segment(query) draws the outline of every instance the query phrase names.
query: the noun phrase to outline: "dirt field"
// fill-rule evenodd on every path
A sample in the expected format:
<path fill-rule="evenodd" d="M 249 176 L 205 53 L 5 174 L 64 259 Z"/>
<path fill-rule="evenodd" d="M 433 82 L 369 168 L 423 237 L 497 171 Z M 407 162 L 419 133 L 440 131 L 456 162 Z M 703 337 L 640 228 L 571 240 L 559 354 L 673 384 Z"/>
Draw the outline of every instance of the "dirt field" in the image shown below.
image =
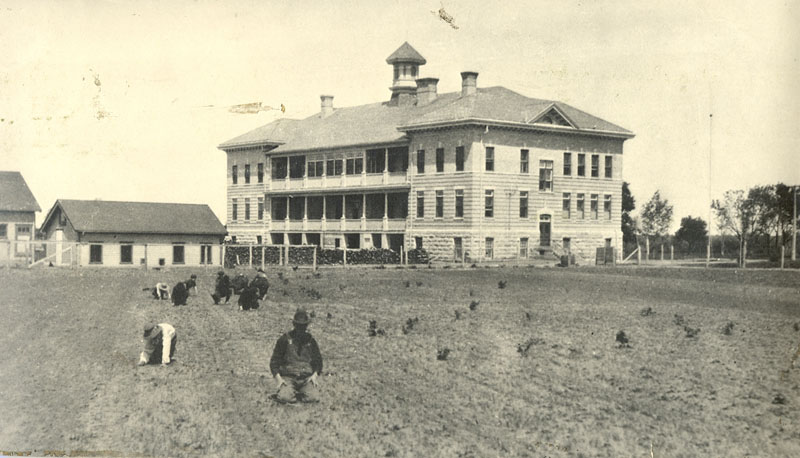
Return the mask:
<path fill-rule="evenodd" d="M 310 277 L 310 271 L 286 271 L 287 285 L 270 272 L 272 286 L 267 302 L 256 312 L 239 312 L 234 305 L 214 306 L 210 296 L 215 271 L 198 270 L 200 295 L 190 297 L 188 307 L 173 307 L 154 300 L 142 288 L 160 281 L 185 280 L 192 271 L 2 269 L 0 278 L 0 451 L 97 451 L 160 456 L 613 456 L 693 457 L 698 456 L 800 456 L 800 367 L 790 368 L 800 340 L 800 272 L 669 269 L 585 269 L 525 268 L 446 270 L 375 269 L 323 270 L 320 278 Z M 267 367 L 272 348 L 279 335 L 290 328 L 291 315 L 298 305 L 316 312 L 312 328 L 325 358 L 325 373 L 321 379 L 322 401 L 319 405 L 283 406 L 269 400 L 275 388 Z M 149 320 L 172 323 L 179 333 L 176 360 L 169 366 L 136 367 L 143 323 Z M 368 337 L 370 319 L 387 335 Z M 630 346 L 621 348 L 614 338 L 623 329 Z M 407 319 L 420 319 L 406 335 L 400 330 Z M 437 350 L 450 349 L 447 360 L 437 360 Z"/>

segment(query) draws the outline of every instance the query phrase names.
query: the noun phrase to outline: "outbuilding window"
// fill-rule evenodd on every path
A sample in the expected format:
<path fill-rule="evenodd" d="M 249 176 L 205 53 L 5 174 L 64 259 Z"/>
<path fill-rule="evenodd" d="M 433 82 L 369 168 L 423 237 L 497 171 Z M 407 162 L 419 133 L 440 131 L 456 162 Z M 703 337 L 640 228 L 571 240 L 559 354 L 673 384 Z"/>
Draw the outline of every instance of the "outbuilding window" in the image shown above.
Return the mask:
<path fill-rule="evenodd" d="M 104 247 L 100 244 L 90 244 L 90 258 L 89 260 L 90 264 L 103 264 L 103 251 L 102 248 Z"/>
<path fill-rule="evenodd" d="M 185 264 L 185 248 L 182 244 L 180 245 L 173 245 L 173 264 Z"/>

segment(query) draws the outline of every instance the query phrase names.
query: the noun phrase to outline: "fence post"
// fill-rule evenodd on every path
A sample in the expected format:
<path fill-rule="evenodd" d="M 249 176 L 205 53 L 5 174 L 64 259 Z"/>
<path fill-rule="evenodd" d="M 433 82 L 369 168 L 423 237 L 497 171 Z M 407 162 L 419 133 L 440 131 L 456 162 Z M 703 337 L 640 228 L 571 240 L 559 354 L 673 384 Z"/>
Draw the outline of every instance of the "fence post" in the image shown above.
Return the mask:
<path fill-rule="evenodd" d="M 225 244 L 223 242 L 223 245 L 221 247 L 221 265 L 224 270 L 225 267 L 225 262 L 227 249 Z"/>
<path fill-rule="evenodd" d="M 649 249 L 650 248 L 649 243 L 649 237 L 647 237 L 646 240 L 646 245 L 645 243 L 646 248 L 645 259 L 645 263 L 648 263 L 649 259 L 650 252 Z"/>
<path fill-rule="evenodd" d="M 742 268 L 746 268 L 746 264 L 747 246 L 747 240 L 744 240 L 742 254 Z"/>
<path fill-rule="evenodd" d="M 346 268 L 347 266 L 347 261 L 346 257 L 347 249 L 345 246 L 343 249 L 343 267 Z"/>
<path fill-rule="evenodd" d="M 674 259 L 674 245 L 670 245 L 670 260 L 673 261 Z"/>
<path fill-rule="evenodd" d="M 9 271 L 11 267 L 12 255 L 12 247 L 11 249 L 12 241 L 10 240 L 8 241 L 7 250 L 7 268 Z"/>
<path fill-rule="evenodd" d="M 253 247 L 253 246 L 251 243 L 249 246 L 249 267 L 253 268 L 252 267 Z"/>
<path fill-rule="evenodd" d="M 664 248 L 663 243 L 661 243 L 660 248 L 660 260 L 663 261 L 664 259 Z"/>
<path fill-rule="evenodd" d="M 263 245 L 261 245 L 261 265 L 262 271 L 265 267 L 265 246 Z"/>
<path fill-rule="evenodd" d="M 312 270 L 312 271 L 316 271 L 317 269 L 317 247 L 316 244 L 313 248 Z"/>
<path fill-rule="evenodd" d="M 637 244 L 637 252 L 636 250 L 637 256 L 637 265 L 640 265 L 642 260 L 641 251 L 641 246 Z"/>
<path fill-rule="evenodd" d="M 785 250 L 785 246 L 783 245 L 781 245 L 780 264 L 780 268 L 783 269 L 784 269 L 784 262 Z"/>

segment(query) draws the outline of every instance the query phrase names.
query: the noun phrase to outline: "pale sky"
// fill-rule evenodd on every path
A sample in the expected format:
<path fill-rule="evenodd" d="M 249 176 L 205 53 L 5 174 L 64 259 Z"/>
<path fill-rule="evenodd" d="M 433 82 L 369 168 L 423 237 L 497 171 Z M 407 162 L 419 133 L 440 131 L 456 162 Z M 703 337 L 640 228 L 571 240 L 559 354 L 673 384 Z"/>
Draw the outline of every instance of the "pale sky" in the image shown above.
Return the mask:
<path fill-rule="evenodd" d="M 384 59 L 407 40 L 429 61 L 420 71 L 422 77 L 439 77 L 439 93 L 460 90 L 460 71 L 479 71 L 478 87 L 503 86 L 527 96 L 562 101 L 635 132 L 637 137 L 625 143 L 623 174 L 640 206 L 658 189 L 674 206 L 674 229 L 684 215 L 708 217 L 709 185 L 715 198 L 726 190 L 773 183 L 800 184 L 800 27 L 800 1 L 541 1 L 513 2 L 420 0 L 382 1 L 0 1 L 0 170 L 20 170 L 44 211 L 37 216 L 37 226 L 57 198 L 208 203 L 224 224 L 226 155 L 215 147 L 222 142 L 280 117 L 303 118 L 319 111 L 319 94 L 333 94 L 336 108 L 389 100 L 392 69 Z M 228 111 L 228 106 L 252 102 L 288 109 L 239 115 Z M 456 30 L 433 13 L 443 7 L 453 18 Z M 711 145 L 708 114 L 713 113 Z"/>

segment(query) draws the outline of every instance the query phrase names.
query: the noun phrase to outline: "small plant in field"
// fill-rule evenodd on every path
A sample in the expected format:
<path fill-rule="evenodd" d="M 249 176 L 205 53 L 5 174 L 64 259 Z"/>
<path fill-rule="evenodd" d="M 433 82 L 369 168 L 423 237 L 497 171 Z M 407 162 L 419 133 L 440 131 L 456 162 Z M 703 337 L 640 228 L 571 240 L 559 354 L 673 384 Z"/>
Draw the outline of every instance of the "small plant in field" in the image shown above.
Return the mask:
<path fill-rule="evenodd" d="M 409 318 L 406 322 L 406 323 L 402 328 L 403 335 L 404 334 L 408 334 L 414 327 L 419 321 L 418 317 L 414 317 L 416 318 Z"/>
<path fill-rule="evenodd" d="M 279 279 L 283 279 L 284 277 L 284 276 L 283 272 L 278 272 L 278 277 Z"/>
<path fill-rule="evenodd" d="M 329 319 L 333 318 L 333 316 L 329 311 L 327 314 L 327 319 Z"/>
<path fill-rule="evenodd" d="M 526 342 L 522 344 L 518 344 L 517 349 L 518 353 L 523 357 L 528 357 L 528 352 L 533 345 L 541 344 L 545 342 L 540 338 L 529 338 Z"/>
<path fill-rule="evenodd" d="M 458 310 L 454 310 L 455 318 L 457 320 L 459 320 L 461 317 L 461 312 Z"/>
<path fill-rule="evenodd" d="M 416 281 L 416 286 L 419 287 L 423 285 L 423 282 L 421 281 Z"/>
<path fill-rule="evenodd" d="M 618 342 L 620 347 L 621 348 L 626 347 L 624 348 L 630 347 L 629 343 L 629 339 L 628 337 L 623 330 L 620 330 L 616 335 L 616 342 Z"/>
<path fill-rule="evenodd" d="M 342 284 L 339 284 L 338 287 L 340 291 L 344 291 L 346 289 L 346 285 Z"/>
<path fill-rule="evenodd" d="M 734 327 L 734 323 L 730 322 L 723 327 L 722 332 L 725 335 L 731 335 Z"/>
<path fill-rule="evenodd" d="M 322 298 L 322 294 L 318 291 L 315 289 L 311 288 L 306 291 L 306 294 L 310 297 L 316 300 L 318 300 Z"/>
<path fill-rule="evenodd" d="M 405 287 L 408 288 L 410 287 L 411 283 L 410 281 L 406 280 L 405 283 Z"/>
<path fill-rule="evenodd" d="M 282 295 L 285 296 L 289 296 L 289 292 L 286 290 L 282 290 Z"/>
<path fill-rule="evenodd" d="M 655 313 L 650 306 L 646 308 L 641 310 L 640 312 L 641 316 L 650 316 L 655 314 Z"/>
<path fill-rule="evenodd" d="M 292 270 L 295 271 L 296 271 L 298 270 L 298 266 L 296 265 L 294 266 L 292 266 Z"/>
<path fill-rule="evenodd" d="M 686 337 L 689 338 L 695 338 L 700 331 L 700 328 L 692 328 L 688 326 L 684 326 L 684 330 L 686 333 Z"/>
<path fill-rule="evenodd" d="M 529 313 L 531 312 L 525 312 L 525 316 L 528 321 L 530 321 L 532 318 L 531 314 Z"/>
<path fill-rule="evenodd" d="M 498 282 L 498 287 L 499 289 L 503 289 L 506 288 L 507 284 L 507 282 L 506 280 L 502 280 Z"/>
<path fill-rule="evenodd" d="M 773 399 L 772 403 L 774 404 L 783 405 L 788 404 L 788 401 L 786 397 L 780 393 L 778 393 Z"/>
<path fill-rule="evenodd" d="M 472 297 L 476 294 L 475 293 L 473 289 L 470 289 L 469 292 L 469 296 Z"/>
<path fill-rule="evenodd" d="M 377 327 L 377 321 L 375 320 L 371 320 L 369 324 L 368 333 L 370 337 L 380 336 L 384 336 L 386 332 L 382 329 Z"/>
<path fill-rule="evenodd" d="M 796 332 L 799 331 L 800 331 L 800 323 L 796 323 L 798 322 L 794 323 L 793 327 Z"/>
<path fill-rule="evenodd" d="M 289 279 L 284 277 L 282 281 L 284 285 L 288 285 L 289 283 Z"/>
<path fill-rule="evenodd" d="M 480 303 L 480 301 L 476 301 L 474 300 L 469 304 L 469 308 L 471 311 L 475 311 Z"/>
<path fill-rule="evenodd" d="M 473 264 L 471 264 L 470 268 L 477 268 L 477 266 L 474 262 Z"/>
<path fill-rule="evenodd" d="M 448 348 L 442 348 L 444 349 L 439 349 L 437 352 L 437 360 L 443 361 L 447 360 L 448 357 L 450 353 L 450 349 Z"/>
<path fill-rule="evenodd" d="M 322 273 L 320 272 L 315 272 L 313 275 L 313 277 L 317 279 L 322 278 Z"/>
<path fill-rule="evenodd" d="M 686 322 L 683 316 L 679 314 L 675 314 L 674 317 L 673 321 L 675 325 L 680 326 L 686 325 L 685 324 Z"/>

